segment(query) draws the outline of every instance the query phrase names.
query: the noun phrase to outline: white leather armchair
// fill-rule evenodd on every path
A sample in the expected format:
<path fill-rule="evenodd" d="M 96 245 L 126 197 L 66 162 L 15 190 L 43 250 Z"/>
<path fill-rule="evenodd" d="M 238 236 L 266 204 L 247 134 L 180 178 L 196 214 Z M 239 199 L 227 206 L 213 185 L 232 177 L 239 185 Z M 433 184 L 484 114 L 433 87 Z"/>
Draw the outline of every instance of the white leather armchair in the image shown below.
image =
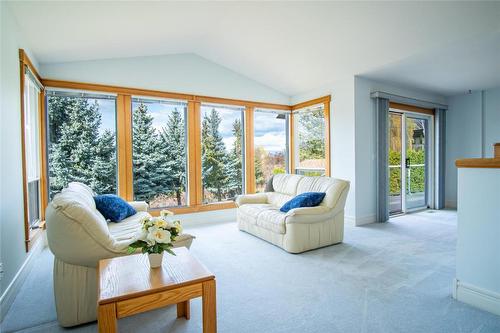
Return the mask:
<path fill-rule="evenodd" d="M 54 255 L 54 291 L 57 315 L 58 320 L 61 326 L 68 327 L 96 320 L 97 290 L 97 275 L 96 268 L 99 260 L 119 256 L 125 255 L 129 244 L 134 241 L 133 237 L 140 226 L 141 219 L 146 216 L 150 216 L 148 212 L 148 204 L 144 202 L 131 202 L 137 213 L 118 223 L 108 223 L 96 208 L 92 190 L 84 184 L 75 182 L 68 185 L 61 193 L 57 194 L 47 208 L 46 213 L 47 236 L 49 247 Z M 175 246 L 190 246 L 193 238 L 190 234 L 180 235 Z"/>
<path fill-rule="evenodd" d="M 273 184 L 274 192 L 270 192 L 238 196 L 235 201 L 238 208 L 237 217 L 239 229 L 254 235 L 278 246 L 291 253 L 297 253 L 342 242 L 344 229 L 344 209 L 349 187 L 349 181 L 327 177 L 312 177 L 284 174 L 278 174 L 273 177 Z M 279 210 L 282 205 L 295 196 L 305 192 L 326 192 L 325 198 L 318 207 L 297 208 L 284 213 Z"/>

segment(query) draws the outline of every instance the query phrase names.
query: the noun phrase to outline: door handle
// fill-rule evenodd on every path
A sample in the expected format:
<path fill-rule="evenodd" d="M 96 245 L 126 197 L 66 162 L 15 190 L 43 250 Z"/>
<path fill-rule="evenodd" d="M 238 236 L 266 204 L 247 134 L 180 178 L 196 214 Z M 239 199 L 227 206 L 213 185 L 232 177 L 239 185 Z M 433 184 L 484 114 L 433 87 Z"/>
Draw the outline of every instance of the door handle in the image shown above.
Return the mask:
<path fill-rule="evenodd" d="M 410 167 L 410 159 L 408 158 L 406 158 L 405 163 L 406 168 L 409 169 Z"/>

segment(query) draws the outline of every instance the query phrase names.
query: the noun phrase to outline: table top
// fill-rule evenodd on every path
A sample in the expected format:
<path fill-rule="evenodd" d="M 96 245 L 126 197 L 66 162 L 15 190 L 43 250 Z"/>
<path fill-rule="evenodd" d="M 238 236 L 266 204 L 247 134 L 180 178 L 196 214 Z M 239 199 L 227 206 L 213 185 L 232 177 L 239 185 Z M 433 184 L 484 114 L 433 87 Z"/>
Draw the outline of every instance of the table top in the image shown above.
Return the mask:
<path fill-rule="evenodd" d="M 144 254 L 137 254 L 101 260 L 99 262 L 97 271 L 99 288 L 98 289 L 98 304 L 104 304 L 141 296 L 207 281 L 216 278 L 208 269 L 191 255 L 185 247 L 172 249 L 176 254 L 176 256 L 165 253 L 163 257 L 163 265 L 158 268 L 150 268 L 148 257 Z"/>

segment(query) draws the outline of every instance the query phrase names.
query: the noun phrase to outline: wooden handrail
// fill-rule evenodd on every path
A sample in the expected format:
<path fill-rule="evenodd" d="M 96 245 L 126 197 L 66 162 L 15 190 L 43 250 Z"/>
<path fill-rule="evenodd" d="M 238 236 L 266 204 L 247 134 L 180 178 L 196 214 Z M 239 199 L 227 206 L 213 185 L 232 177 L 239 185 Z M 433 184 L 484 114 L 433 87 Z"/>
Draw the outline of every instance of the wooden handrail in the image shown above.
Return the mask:
<path fill-rule="evenodd" d="M 480 158 L 460 159 L 455 162 L 456 167 L 461 168 L 500 168 L 500 143 L 496 143 L 494 146 L 494 158 Z"/>

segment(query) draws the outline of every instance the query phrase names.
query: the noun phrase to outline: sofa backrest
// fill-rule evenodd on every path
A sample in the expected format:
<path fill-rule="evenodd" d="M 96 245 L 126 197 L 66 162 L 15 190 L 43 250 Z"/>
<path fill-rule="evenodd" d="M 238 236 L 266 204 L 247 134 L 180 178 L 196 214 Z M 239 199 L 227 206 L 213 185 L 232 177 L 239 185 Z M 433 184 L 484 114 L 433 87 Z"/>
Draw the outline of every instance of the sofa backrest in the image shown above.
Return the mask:
<path fill-rule="evenodd" d="M 303 176 L 291 174 L 278 174 L 274 175 L 272 183 L 273 183 L 274 192 L 268 192 L 268 202 L 275 206 L 280 207 L 286 202 L 295 196 L 297 191 L 297 187 L 302 177 Z"/>
<path fill-rule="evenodd" d="M 68 263 L 87 266 L 95 266 L 96 262 L 96 258 L 106 256 L 106 252 L 112 251 L 115 241 L 109 232 L 106 220 L 96 208 L 95 204 L 93 191 L 86 185 L 79 183 L 70 183 L 67 188 L 63 189 L 60 193 L 56 194 L 53 199 L 49 204 L 46 212 L 47 236 L 50 249 L 58 258 Z"/>
<path fill-rule="evenodd" d="M 335 178 L 321 176 L 319 177 L 313 177 L 303 176 L 299 183 L 297 187 L 297 195 L 306 192 L 324 192 L 327 194 L 320 205 L 325 206 L 331 208 L 335 207 L 343 195 L 346 197 L 347 195 L 347 190 L 349 186 L 349 182 L 347 181 Z"/>
<path fill-rule="evenodd" d="M 273 177 L 273 182 L 274 192 L 268 193 L 268 199 L 269 203 L 275 206 L 280 207 L 286 202 L 297 195 L 306 192 L 325 192 L 326 196 L 320 205 L 331 208 L 335 207 L 341 201 L 346 199 L 349 186 L 349 182 L 344 180 L 323 176 L 315 177 L 287 174 L 278 174 Z"/>

